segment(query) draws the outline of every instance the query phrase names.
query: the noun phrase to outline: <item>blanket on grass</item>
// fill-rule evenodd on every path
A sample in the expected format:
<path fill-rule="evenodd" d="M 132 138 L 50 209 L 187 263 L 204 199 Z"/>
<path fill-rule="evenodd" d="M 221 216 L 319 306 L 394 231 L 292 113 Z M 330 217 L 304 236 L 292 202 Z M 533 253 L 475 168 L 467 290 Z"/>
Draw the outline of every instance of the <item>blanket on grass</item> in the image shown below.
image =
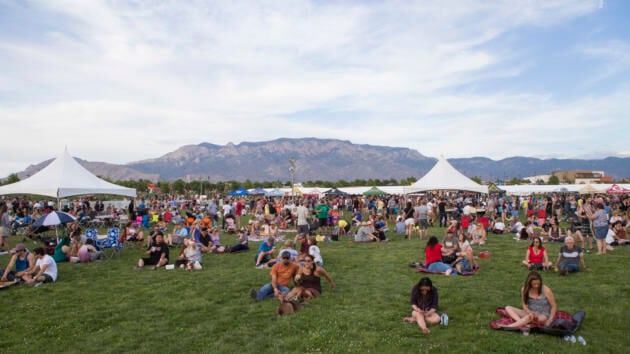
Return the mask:
<path fill-rule="evenodd" d="M 451 275 L 455 275 L 470 276 L 475 275 L 478 270 L 479 270 L 480 266 L 478 264 L 474 266 L 472 271 L 467 271 L 460 273 L 455 271 L 455 269 L 454 269 L 452 274 L 451 272 Z M 427 269 L 423 263 L 416 268 L 416 272 L 419 272 L 431 274 L 438 274 L 443 275 L 443 273 L 429 271 L 428 268 Z"/>
<path fill-rule="evenodd" d="M 549 327 L 545 327 L 543 323 L 530 324 L 530 332 L 535 332 L 557 336 L 573 335 L 580 327 L 585 317 L 585 311 L 579 311 L 572 315 L 569 313 L 562 311 L 557 311 L 552 322 Z M 497 330 L 516 331 L 521 331 L 523 328 L 509 327 L 503 327 L 515 322 L 508 314 L 505 308 L 501 307 L 496 309 L 496 313 L 503 318 L 489 322 L 490 327 Z"/>

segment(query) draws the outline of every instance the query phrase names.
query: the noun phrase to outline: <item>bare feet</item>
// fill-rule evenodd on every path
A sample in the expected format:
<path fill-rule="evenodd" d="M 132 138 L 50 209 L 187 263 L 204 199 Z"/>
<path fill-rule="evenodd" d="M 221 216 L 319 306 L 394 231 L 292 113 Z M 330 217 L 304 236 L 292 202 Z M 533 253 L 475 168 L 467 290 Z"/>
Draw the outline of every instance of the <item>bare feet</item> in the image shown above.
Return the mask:
<path fill-rule="evenodd" d="M 430 332 L 431 331 L 427 328 L 422 328 L 422 332 L 425 334 L 429 334 Z"/>
<path fill-rule="evenodd" d="M 412 317 L 404 317 L 403 320 L 403 322 L 408 323 L 413 323 L 414 321 Z"/>

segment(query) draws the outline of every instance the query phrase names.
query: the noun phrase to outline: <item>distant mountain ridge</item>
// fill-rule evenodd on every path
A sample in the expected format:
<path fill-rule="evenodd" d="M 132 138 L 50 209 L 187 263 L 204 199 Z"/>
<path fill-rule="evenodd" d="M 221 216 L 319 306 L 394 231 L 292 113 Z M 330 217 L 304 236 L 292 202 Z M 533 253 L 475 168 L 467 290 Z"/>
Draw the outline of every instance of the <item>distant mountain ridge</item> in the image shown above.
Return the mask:
<path fill-rule="evenodd" d="M 209 179 L 213 182 L 224 180 L 281 181 L 291 181 L 288 160 L 294 157 L 296 166 L 295 181 L 330 181 L 364 179 L 401 179 L 413 176 L 419 179 L 434 166 L 436 159 L 422 155 L 419 151 L 406 148 L 355 144 L 345 140 L 310 138 L 282 138 L 271 141 L 220 145 L 205 142 L 195 145 L 186 145 L 160 157 L 133 162 L 122 165 L 78 160 L 82 165 L 95 174 L 112 180 L 145 179 L 153 181 L 182 179 L 186 180 Z M 526 157 L 512 157 L 496 161 L 483 157 L 448 159 L 453 166 L 469 177 L 476 176 L 484 180 L 509 179 L 550 173 L 557 170 L 571 170 L 575 169 L 600 170 L 616 179 L 630 176 L 630 158 L 609 157 L 601 160 L 557 159 L 542 159 Z M 29 167 L 17 175 L 22 179 L 44 168 L 52 160 L 48 160 Z"/>

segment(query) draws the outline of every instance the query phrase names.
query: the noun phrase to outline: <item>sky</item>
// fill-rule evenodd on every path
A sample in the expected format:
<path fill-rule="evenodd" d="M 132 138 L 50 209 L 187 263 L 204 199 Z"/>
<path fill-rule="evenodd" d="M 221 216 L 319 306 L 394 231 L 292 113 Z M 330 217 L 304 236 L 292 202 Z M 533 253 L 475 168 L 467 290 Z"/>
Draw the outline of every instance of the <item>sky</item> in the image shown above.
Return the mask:
<path fill-rule="evenodd" d="M 412 148 L 427 156 L 449 158 L 483 156 L 497 159 L 514 156 L 574 158 L 602 158 L 606 156 L 630 156 L 630 53 L 630 1 L 619 0 L 475 1 L 373 1 L 102 1 L 90 0 L 20 1 L 0 0 L 0 177 L 61 154 L 66 146 L 72 155 L 86 160 L 123 163 L 159 157 L 184 145 L 203 143 L 223 144 L 307 137 L 342 139 L 355 143 Z"/>

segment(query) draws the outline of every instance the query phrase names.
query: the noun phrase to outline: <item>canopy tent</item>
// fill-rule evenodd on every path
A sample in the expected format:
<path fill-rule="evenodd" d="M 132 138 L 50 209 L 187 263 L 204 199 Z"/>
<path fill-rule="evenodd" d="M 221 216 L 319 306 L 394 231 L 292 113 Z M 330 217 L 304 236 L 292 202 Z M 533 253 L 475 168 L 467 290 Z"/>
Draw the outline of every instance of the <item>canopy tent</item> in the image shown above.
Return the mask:
<path fill-rule="evenodd" d="M 266 192 L 263 188 L 259 187 L 255 187 L 257 188 L 251 189 L 249 190 L 249 194 L 254 195 L 262 195 L 266 193 Z"/>
<path fill-rule="evenodd" d="M 245 189 L 241 187 L 237 189 L 229 193 L 227 193 L 231 196 L 240 196 L 249 195 L 250 193 Z"/>
<path fill-rule="evenodd" d="M 488 194 L 488 190 L 487 186 L 480 185 L 467 177 L 454 168 L 444 157 L 440 157 L 435 165 L 427 174 L 407 188 L 405 188 L 405 193 L 411 193 L 436 190 L 450 190 L 467 191 Z"/>
<path fill-rule="evenodd" d="M 305 196 L 318 197 L 321 195 L 321 191 L 317 188 L 313 188 L 313 189 L 305 191 L 302 191 L 302 195 Z"/>
<path fill-rule="evenodd" d="M 607 190 L 606 188 L 606 193 L 609 194 L 630 194 L 630 190 L 620 186 L 616 184 L 612 184 Z"/>
<path fill-rule="evenodd" d="M 583 188 L 578 191 L 579 194 L 595 194 L 602 193 L 605 192 L 596 188 L 590 184 L 588 184 Z"/>
<path fill-rule="evenodd" d="M 131 197 L 136 197 L 136 190 L 132 188 L 127 188 L 111 183 L 99 178 L 80 165 L 65 149 L 63 153 L 42 170 L 30 177 L 15 183 L 0 187 L 0 195 L 17 194 L 28 194 L 52 197 L 59 199 L 72 196 L 100 194 L 119 195 Z"/>
<path fill-rule="evenodd" d="M 284 193 L 281 189 L 277 188 L 275 188 L 275 189 L 267 191 L 265 193 L 266 196 L 276 197 L 283 196 L 284 194 Z"/>
<path fill-rule="evenodd" d="M 344 196 L 348 194 L 336 188 L 334 188 L 329 190 L 324 193 L 327 196 Z"/>
<path fill-rule="evenodd" d="M 374 186 L 368 190 L 362 193 L 363 195 L 368 196 L 381 196 L 386 194 L 387 193 Z"/>

